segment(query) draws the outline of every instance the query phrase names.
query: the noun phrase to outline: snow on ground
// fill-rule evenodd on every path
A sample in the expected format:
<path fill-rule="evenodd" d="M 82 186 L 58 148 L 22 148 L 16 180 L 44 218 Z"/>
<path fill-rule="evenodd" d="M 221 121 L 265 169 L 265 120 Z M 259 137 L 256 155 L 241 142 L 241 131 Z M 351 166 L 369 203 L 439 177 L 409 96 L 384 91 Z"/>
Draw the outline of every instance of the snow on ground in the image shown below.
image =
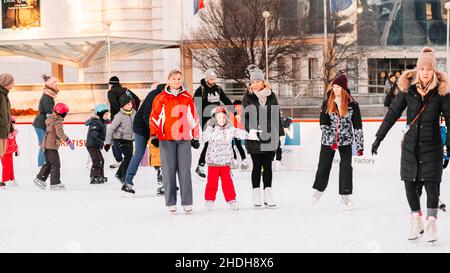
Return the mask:
<path fill-rule="evenodd" d="M 62 178 L 68 189 L 60 192 L 42 191 L 31 183 L 37 170 L 17 169 L 16 174 L 20 186 L 0 191 L 0 206 L 2 210 L 0 218 L 0 252 L 450 252 L 450 215 L 441 212 L 438 222 L 439 243 L 434 246 L 427 245 L 424 236 L 418 243 L 411 243 L 406 240 L 410 218 L 402 182 L 398 178 L 398 172 L 354 171 L 354 197 L 355 207 L 353 211 L 340 210 L 338 191 L 338 173 L 335 167 L 332 173 L 329 187 L 318 204 L 312 206 L 311 197 L 314 172 L 278 172 L 274 174 L 273 193 L 278 205 L 276 209 L 253 209 L 252 203 L 250 172 L 235 172 L 234 176 L 240 211 L 230 211 L 220 190 L 214 211 L 207 211 L 203 205 L 204 183 L 194 178 L 194 215 L 184 215 L 180 206 L 177 215 L 170 215 L 164 205 L 164 197 L 156 195 L 156 172 L 150 168 L 140 168 L 135 180 L 136 198 L 121 198 L 120 183 L 113 180 L 115 170 L 106 169 L 110 181 L 103 185 L 92 185 L 88 183 L 89 169 L 62 170 Z M 442 199 L 450 203 L 450 186 L 444 181 L 442 185 Z"/>

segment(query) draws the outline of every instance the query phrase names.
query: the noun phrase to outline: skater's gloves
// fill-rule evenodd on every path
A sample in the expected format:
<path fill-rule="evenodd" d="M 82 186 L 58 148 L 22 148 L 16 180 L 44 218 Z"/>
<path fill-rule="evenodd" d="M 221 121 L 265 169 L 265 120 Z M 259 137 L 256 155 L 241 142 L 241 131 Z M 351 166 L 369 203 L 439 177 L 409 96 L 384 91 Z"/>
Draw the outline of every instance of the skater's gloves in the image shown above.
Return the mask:
<path fill-rule="evenodd" d="M 262 130 L 251 129 L 249 133 L 249 138 L 247 139 L 252 140 L 260 141 L 259 140 L 261 139 L 257 136 L 259 135 L 257 134 L 262 132 Z"/>
<path fill-rule="evenodd" d="M 195 149 L 199 149 L 200 145 L 200 144 L 199 140 L 195 139 L 192 139 L 191 142 L 191 146 Z"/>
<path fill-rule="evenodd" d="M 157 137 L 156 136 L 152 136 L 151 139 L 151 143 L 153 146 L 158 148 L 159 146 L 159 141 Z"/>
<path fill-rule="evenodd" d="M 444 159 L 443 169 L 445 169 L 448 165 L 449 161 L 447 158 L 445 161 Z"/>
<path fill-rule="evenodd" d="M 372 149 L 371 151 L 372 155 L 377 155 L 377 151 L 380 145 L 381 141 L 379 138 L 376 138 L 372 145 Z"/>
<path fill-rule="evenodd" d="M 75 148 L 74 143 L 68 138 L 66 141 L 67 145 L 69 146 L 71 150 L 74 150 Z"/>
<path fill-rule="evenodd" d="M 217 124 L 217 122 L 215 118 L 212 118 L 208 120 L 206 124 L 208 128 L 210 126 L 214 128 Z"/>
<path fill-rule="evenodd" d="M 108 152 L 111 147 L 111 144 L 105 144 L 104 147 L 105 151 Z"/>
<path fill-rule="evenodd" d="M 358 150 L 357 153 L 358 156 L 363 156 L 363 150 Z"/>

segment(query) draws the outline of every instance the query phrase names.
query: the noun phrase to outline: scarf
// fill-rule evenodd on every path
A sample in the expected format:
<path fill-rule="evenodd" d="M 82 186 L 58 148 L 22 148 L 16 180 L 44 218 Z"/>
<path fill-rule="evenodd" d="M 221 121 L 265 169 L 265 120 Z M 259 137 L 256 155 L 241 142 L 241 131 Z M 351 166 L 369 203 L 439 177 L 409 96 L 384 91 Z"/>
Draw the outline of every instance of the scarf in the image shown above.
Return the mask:
<path fill-rule="evenodd" d="M 267 97 L 271 95 L 272 94 L 272 90 L 268 89 L 264 89 L 262 90 L 257 92 L 253 92 L 258 98 L 260 104 L 264 106 L 266 105 L 267 101 Z"/>
<path fill-rule="evenodd" d="M 55 98 L 57 95 L 59 91 L 58 89 L 53 89 L 47 86 L 45 86 L 44 89 L 44 94 L 45 94 L 53 98 Z"/>
<path fill-rule="evenodd" d="M 428 83 L 425 87 L 422 87 L 422 86 L 419 79 L 416 84 L 416 86 L 417 92 L 423 97 L 425 97 L 430 90 L 431 88 L 432 90 L 431 85 L 435 82 L 436 78 L 436 74 L 434 74 L 433 77 Z"/>
<path fill-rule="evenodd" d="M 183 92 L 183 88 L 181 86 L 180 88 L 176 90 L 172 90 L 169 85 L 167 88 L 167 92 L 175 96 L 176 97 L 181 93 Z"/>
<path fill-rule="evenodd" d="M 127 111 L 122 108 L 121 107 L 121 112 L 125 114 L 126 115 L 132 115 L 133 111 L 133 109 L 129 111 Z"/>

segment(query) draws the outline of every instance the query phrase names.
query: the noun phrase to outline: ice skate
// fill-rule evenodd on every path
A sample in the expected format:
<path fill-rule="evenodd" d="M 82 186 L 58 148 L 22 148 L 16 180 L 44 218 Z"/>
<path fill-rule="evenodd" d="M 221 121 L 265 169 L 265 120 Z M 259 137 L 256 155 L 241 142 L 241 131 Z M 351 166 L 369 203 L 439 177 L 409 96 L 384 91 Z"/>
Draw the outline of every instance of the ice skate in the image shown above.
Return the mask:
<path fill-rule="evenodd" d="M 191 205 L 186 205 L 188 206 L 183 206 L 183 208 L 186 214 L 188 215 L 192 214 L 193 209 Z"/>
<path fill-rule="evenodd" d="M 233 201 L 229 201 L 228 203 L 231 209 L 234 210 L 239 210 L 239 208 L 238 204 L 236 200 L 231 200 Z"/>
<path fill-rule="evenodd" d="M 446 212 L 446 204 L 441 201 L 443 200 L 439 199 L 439 209 L 443 211 L 444 212 Z"/>
<path fill-rule="evenodd" d="M 157 177 L 158 185 L 160 182 L 161 184 L 163 179 L 162 175 L 162 171 L 160 167 L 157 171 Z"/>
<path fill-rule="evenodd" d="M 430 216 L 428 217 L 427 218 L 426 233 L 428 238 L 428 242 L 432 244 L 434 244 L 437 240 L 437 229 L 436 218 L 432 216 Z"/>
<path fill-rule="evenodd" d="M 171 206 L 168 207 L 170 213 L 175 213 L 177 210 L 177 206 L 175 205 Z"/>
<path fill-rule="evenodd" d="M 157 194 L 158 195 L 164 195 L 164 186 L 162 182 L 160 184 L 158 181 Z"/>
<path fill-rule="evenodd" d="M 351 200 L 349 195 L 341 195 L 341 201 L 342 209 L 345 210 L 352 210 L 353 208 L 353 204 L 352 200 Z"/>
<path fill-rule="evenodd" d="M 122 162 L 116 162 L 114 163 L 109 166 L 111 169 L 118 168 L 120 167 L 121 163 Z"/>
<path fill-rule="evenodd" d="M 410 229 L 408 237 L 408 240 L 413 241 L 419 239 L 420 237 L 424 232 L 424 227 L 422 219 L 422 215 L 421 213 L 414 212 L 411 216 Z"/>
<path fill-rule="evenodd" d="M 245 159 L 241 161 L 240 165 L 240 169 L 243 170 L 248 170 L 249 166 L 248 161 Z"/>
<path fill-rule="evenodd" d="M 105 183 L 109 180 L 108 179 L 107 177 L 101 177 L 101 178 L 103 181 L 103 183 Z"/>
<path fill-rule="evenodd" d="M 313 193 L 312 200 L 313 204 L 315 204 L 319 201 L 323 194 L 324 193 L 317 190 Z"/>
<path fill-rule="evenodd" d="M 103 184 L 104 182 L 103 178 L 101 177 L 90 177 L 90 184 Z"/>
<path fill-rule="evenodd" d="M 212 210 L 214 205 L 214 201 L 208 200 L 205 201 L 205 206 L 207 210 Z"/>
<path fill-rule="evenodd" d="M 50 185 L 50 190 L 55 191 L 66 190 L 65 185 L 61 183 L 54 185 Z"/>
<path fill-rule="evenodd" d="M 34 182 L 34 184 L 40 188 L 40 189 L 45 190 L 46 186 L 46 182 L 37 178 L 35 178 L 33 182 Z"/>
<path fill-rule="evenodd" d="M 122 193 L 122 196 L 125 197 L 133 197 L 135 195 L 135 191 L 134 190 L 130 184 L 124 183 L 121 189 Z"/>
<path fill-rule="evenodd" d="M 273 200 L 272 195 L 272 191 L 270 187 L 268 187 L 264 189 L 264 205 L 268 208 L 272 208 L 276 207 L 276 205 Z"/>
<path fill-rule="evenodd" d="M 204 166 L 198 165 L 196 169 L 195 170 L 196 173 L 202 180 L 206 178 L 205 169 L 204 171 L 205 167 Z"/>
<path fill-rule="evenodd" d="M 6 183 L 7 187 L 17 187 L 18 185 L 17 181 L 15 179 L 10 181 L 9 181 Z"/>
<path fill-rule="evenodd" d="M 235 158 L 232 162 L 231 167 L 233 169 L 238 169 L 239 167 L 239 163 Z"/>
<path fill-rule="evenodd" d="M 253 191 L 253 203 L 256 208 L 260 208 L 262 207 L 261 196 L 261 189 L 259 188 L 254 188 Z"/>

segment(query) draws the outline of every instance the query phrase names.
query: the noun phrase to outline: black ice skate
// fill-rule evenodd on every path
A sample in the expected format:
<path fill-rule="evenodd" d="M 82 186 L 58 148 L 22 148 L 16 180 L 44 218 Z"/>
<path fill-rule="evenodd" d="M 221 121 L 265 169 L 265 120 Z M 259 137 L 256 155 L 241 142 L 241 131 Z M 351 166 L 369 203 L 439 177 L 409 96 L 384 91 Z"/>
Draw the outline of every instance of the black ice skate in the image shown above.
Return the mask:
<path fill-rule="evenodd" d="M 103 184 L 104 182 L 103 177 L 91 177 L 90 180 L 90 184 Z"/>
<path fill-rule="evenodd" d="M 34 184 L 40 188 L 40 189 L 45 190 L 46 186 L 46 182 L 37 178 L 35 178 L 33 182 L 34 182 Z"/>
<path fill-rule="evenodd" d="M 121 189 L 124 194 L 130 196 L 134 196 L 135 192 L 131 185 L 125 183 L 125 185 L 124 183 Z"/>

